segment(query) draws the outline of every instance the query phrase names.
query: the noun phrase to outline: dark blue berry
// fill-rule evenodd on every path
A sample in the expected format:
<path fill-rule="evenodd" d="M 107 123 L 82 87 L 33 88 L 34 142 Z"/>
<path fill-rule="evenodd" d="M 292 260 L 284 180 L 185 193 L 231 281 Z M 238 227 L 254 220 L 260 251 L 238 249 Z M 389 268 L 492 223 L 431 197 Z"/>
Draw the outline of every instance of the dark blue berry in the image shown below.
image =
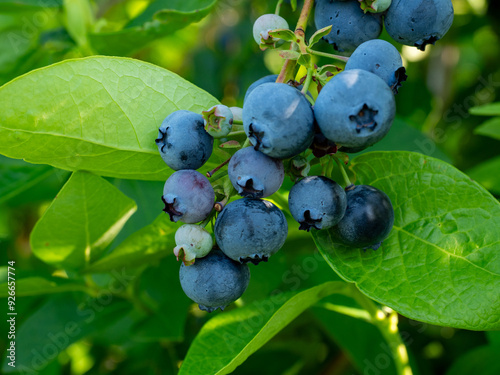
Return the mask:
<path fill-rule="evenodd" d="M 378 249 L 383 241 L 389 234 L 393 226 L 394 220 L 394 211 L 389 197 L 383 192 L 371 186 L 365 185 L 358 185 L 347 191 L 347 208 L 344 216 L 337 225 L 330 229 L 329 233 L 334 243 L 338 243 L 349 246 L 364 249 L 369 248 Z"/>
<path fill-rule="evenodd" d="M 199 309 L 211 312 L 219 308 L 223 310 L 226 306 L 240 298 L 248 286 L 250 278 L 250 273 L 248 265 L 233 261 L 226 256 L 218 249 L 213 249 L 206 257 L 197 259 L 195 263 L 189 266 L 181 265 L 179 275 L 181 286 L 186 295 L 192 300 L 199 304 Z"/>
<path fill-rule="evenodd" d="M 179 110 L 169 115 L 163 122 L 160 128 L 156 143 L 162 158 L 169 167 L 175 170 L 192 169 L 198 169 L 208 160 L 212 152 L 213 144 L 213 137 L 208 134 L 204 128 L 204 120 L 202 116 L 193 112 L 183 110 Z"/>

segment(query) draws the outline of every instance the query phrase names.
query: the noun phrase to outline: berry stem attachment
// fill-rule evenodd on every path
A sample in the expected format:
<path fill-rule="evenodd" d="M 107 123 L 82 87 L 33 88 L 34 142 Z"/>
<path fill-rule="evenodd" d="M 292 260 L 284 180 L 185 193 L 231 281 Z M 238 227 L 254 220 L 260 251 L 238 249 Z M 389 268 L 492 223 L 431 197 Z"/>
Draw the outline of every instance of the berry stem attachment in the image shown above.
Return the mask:
<path fill-rule="evenodd" d="M 229 159 L 228 159 L 212 170 L 206 173 L 206 175 L 208 178 L 212 177 L 215 173 L 227 164 L 228 164 L 231 159 L 230 157 Z"/>
<path fill-rule="evenodd" d="M 302 94 L 307 95 L 308 90 L 310 85 L 312 81 L 313 75 L 313 69 L 309 68 L 307 71 L 307 74 L 305 82 L 304 82 L 302 90 L 301 89 Z"/>
<path fill-rule="evenodd" d="M 335 156 L 332 155 L 332 157 L 337 164 L 339 168 L 341 173 L 344 180 L 345 186 L 346 184 L 346 189 L 353 185 L 350 180 L 346 172 L 342 162 Z"/>
<path fill-rule="evenodd" d="M 307 50 L 310 54 L 324 57 L 332 59 L 339 60 L 345 62 L 347 62 L 349 58 L 348 57 L 332 54 L 319 51 L 316 51 L 308 48 Z"/>

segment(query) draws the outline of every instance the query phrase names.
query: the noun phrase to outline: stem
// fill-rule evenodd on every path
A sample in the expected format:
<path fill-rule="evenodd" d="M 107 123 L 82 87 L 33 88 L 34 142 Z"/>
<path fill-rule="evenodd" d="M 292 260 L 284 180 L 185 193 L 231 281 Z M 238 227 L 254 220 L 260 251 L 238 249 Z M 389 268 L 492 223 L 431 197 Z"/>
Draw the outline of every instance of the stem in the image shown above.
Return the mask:
<path fill-rule="evenodd" d="M 348 176 L 346 172 L 344 167 L 341 162 L 338 158 L 332 155 L 333 160 L 334 159 L 338 166 L 340 170 L 347 188 L 352 185 L 351 181 L 350 181 Z"/>
<path fill-rule="evenodd" d="M 249 146 L 250 146 L 250 142 L 249 138 L 247 138 L 241 148 L 245 148 Z"/>
<path fill-rule="evenodd" d="M 275 12 L 276 15 L 279 15 L 283 1 L 284 0 L 279 0 L 276 7 Z"/>
<path fill-rule="evenodd" d="M 372 323 L 377 327 L 390 347 L 398 375 L 412 375 L 412 371 L 409 363 L 407 350 L 398 331 L 398 318 L 397 313 L 393 311 L 388 315 L 383 311 L 370 299 L 357 290 L 354 286 L 352 286 L 353 290 L 352 296 L 358 303 L 362 307 L 370 314 Z"/>
<path fill-rule="evenodd" d="M 229 162 L 231 158 L 228 159 L 212 170 L 208 172 L 207 172 L 206 176 L 210 178 L 211 177 L 219 170 L 224 166 L 229 163 Z"/>
<path fill-rule="evenodd" d="M 231 132 L 227 135 L 230 136 L 234 136 L 241 135 L 245 134 L 245 131 L 233 131 L 235 132 Z"/>
<path fill-rule="evenodd" d="M 305 35 L 305 31 L 307 27 L 307 23 L 311 13 L 314 4 L 314 0 L 305 0 L 300 16 L 295 29 L 295 33 L 297 36 L 304 37 Z M 286 60 L 281 70 L 276 82 L 281 83 L 286 83 L 289 79 L 293 78 L 293 73 L 297 64 L 297 60 Z M 295 44 L 293 42 L 291 48 L 292 50 Z"/>
<path fill-rule="evenodd" d="M 217 212 L 215 208 L 214 208 L 206 219 L 202 222 L 199 225 L 204 228 L 209 224 Z"/>
<path fill-rule="evenodd" d="M 313 69 L 309 68 L 307 71 L 307 74 L 305 82 L 304 82 L 302 90 L 301 89 L 302 94 L 307 95 L 308 90 L 310 85 L 312 81 L 313 73 Z"/>
<path fill-rule="evenodd" d="M 308 48 L 307 51 L 308 52 L 311 54 L 315 55 L 329 58 L 339 60 L 345 62 L 347 62 L 349 58 L 348 57 L 332 54 L 327 53 L 313 50 Z"/>
<path fill-rule="evenodd" d="M 314 0 L 305 0 L 304 3 L 298 22 L 296 26 L 295 33 L 302 36 L 303 38 L 305 35 L 305 31 L 307 27 L 308 20 L 314 4 Z"/>

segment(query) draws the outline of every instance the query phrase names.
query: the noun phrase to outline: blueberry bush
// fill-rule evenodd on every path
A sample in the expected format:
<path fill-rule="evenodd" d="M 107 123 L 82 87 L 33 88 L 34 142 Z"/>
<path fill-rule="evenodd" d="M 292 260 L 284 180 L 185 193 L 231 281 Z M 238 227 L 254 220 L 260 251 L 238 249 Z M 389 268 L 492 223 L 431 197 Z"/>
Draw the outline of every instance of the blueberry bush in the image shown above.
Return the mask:
<path fill-rule="evenodd" d="M 494 2 L 469 0 L 183 0 L 1 0 L 0 7 L 0 277 L 2 369 L 4 374 L 125 374 L 389 374 L 498 374 L 500 343 L 500 177 L 499 29 Z"/>

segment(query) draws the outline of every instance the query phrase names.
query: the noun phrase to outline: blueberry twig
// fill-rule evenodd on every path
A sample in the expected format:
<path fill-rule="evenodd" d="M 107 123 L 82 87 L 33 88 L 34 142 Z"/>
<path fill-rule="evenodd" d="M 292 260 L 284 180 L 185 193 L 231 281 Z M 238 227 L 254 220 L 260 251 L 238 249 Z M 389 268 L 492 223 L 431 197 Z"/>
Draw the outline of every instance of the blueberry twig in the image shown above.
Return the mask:
<path fill-rule="evenodd" d="M 314 0 L 305 0 L 300 16 L 295 29 L 295 33 L 297 36 L 304 37 L 307 24 L 309 18 L 314 4 Z M 287 59 L 284 64 L 276 81 L 276 82 L 280 83 L 284 83 L 291 79 L 294 71 L 297 64 L 297 60 L 293 60 Z M 292 42 L 291 49 L 295 48 L 295 44 Z"/>
<path fill-rule="evenodd" d="M 361 307 L 369 313 L 371 318 L 370 322 L 376 326 L 379 330 L 389 345 L 398 375 L 412 375 L 412 371 L 409 362 L 407 350 L 398 331 L 398 317 L 397 313 L 391 310 L 387 313 L 381 309 L 370 299 L 364 295 L 355 287 L 351 286 L 353 290 L 351 295 Z"/>
<path fill-rule="evenodd" d="M 336 156 L 332 155 L 333 160 L 336 162 L 339 168 L 343 178 L 346 185 L 346 189 L 353 185 L 350 180 L 348 176 L 342 163 Z"/>

